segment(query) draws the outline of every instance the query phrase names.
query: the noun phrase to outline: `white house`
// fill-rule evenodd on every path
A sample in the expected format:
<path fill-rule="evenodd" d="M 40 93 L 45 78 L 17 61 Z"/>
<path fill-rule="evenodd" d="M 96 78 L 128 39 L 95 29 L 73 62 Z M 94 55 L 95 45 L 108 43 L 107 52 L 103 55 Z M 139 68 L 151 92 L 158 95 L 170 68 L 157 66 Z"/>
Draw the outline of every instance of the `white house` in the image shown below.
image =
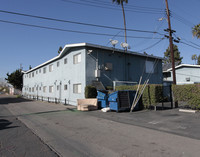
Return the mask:
<path fill-rule="evenodd" d="M 189 84 L 200 83 L 200 65 L 181 64 L 179 66 L 178 64 L 175 68 L 176 77 L 176 81 L 178 85 L 185 84 Z M 164 81 L 172 81 L 173 79 L 172 69 L 171 67 L 169 68 L 164 70 L 163 73 L 163 77 Z"/>

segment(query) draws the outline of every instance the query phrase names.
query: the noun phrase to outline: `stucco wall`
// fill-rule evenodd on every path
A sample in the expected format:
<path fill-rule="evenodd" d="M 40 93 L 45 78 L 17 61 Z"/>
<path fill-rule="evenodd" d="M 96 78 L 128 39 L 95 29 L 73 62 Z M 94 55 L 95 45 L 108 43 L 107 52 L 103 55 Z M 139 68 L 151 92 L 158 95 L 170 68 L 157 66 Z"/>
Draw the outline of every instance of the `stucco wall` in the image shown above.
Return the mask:
<path fill-rule="evenodd" d="M 63 102 L 66 98 L 69 103 L 76 106 L 76 99 L 84 98 L 85 76 L 85 50 L 83 49 L 79 49 L 75 48 L 70 50 L 67 54 L 60 59 L 57 60 L 31 72 L 23 76 L 24 77 L 24 81 L 23 94 L 27 94 L 31 95 L 55 98 L 61 99 Z M 73 64 L 73 56 L 80 53 L 81 55 L 81 62 L 77 64 Z M 78 84 L 80 83 L 81 85 L 81 93 L 73 93 L 73 86 L 74 84 Z M 49 65 L 53 65 L 53 71 L 49 73 Z M 53 91 L 51 94 L 49 91 L 49 86 L 53 86 Z M 45 75 L 43 72 L 43 68 L 46 67 L 46 71 Z M 43 87 L 46 86 L 46 90 L 45 94 L 43 91 Z M 67 58 L 67 64 L 64 64 L 64 59 Z M 64 90 L 64 85 L 67 85 L 67 90 Z M 57 62 L 59 62 L 59 67 L 57 67 Z M 34 77 L 32 77 L 32 72 L 34 72 Z M 31 78 L 28 77 L 30 73 L 31 73 Z M 34 92 L 32 92 L 32 91 L 33 86 L 34 88 Z M 31 92 L 29 92 L 29 87 L 30 89 L 31 87 Z M 59 86 L 59 89 L 57 89 L 57 86 Z M 38 90 L 36 90 L 36 87 L 38 87 Z M 37 75 L 36 73 L 37 70 Z"/>
<path fill-rule="evenodd" d="M 200 82 L 200 68 L 198 67 L 181 67 L 177 69 L 176 70 L 176 78 L 177 84 L 193 84 L 195 82 Z M 171 81 L 173 80 L 172 77 L 172 71 L 171 73 L 171 77 L 169 77 L 165 80 Z M 188 79 L 189 77 L 189 81 Z"/>
<path fill-rule="evenodd" d="M 88 54 L 86 54 L 86 59 L 87 61 L 86 66 L 87 72 L 86 70 L 87 84 L 90 84 L 92 80 L 96 80 L 95 76 L 96 62 L 98 62 L 98 68 L 100 71 L 100 76 L 99 80 L 105 85 L 103 86 L 111 86 L 113 85 L 113 81 L 126 81 L 139 82 L 140 76 L 144 76 L 142 82 L 144 82 L 147 78 L 151 78 L 150 79 L 149 83 L 154 84 L 162 84 L 163 77 L 162 74 L 162 62 L 163 61 L 154 59 L 147 57 L 139 56 L 116 52 L 106 50 L 98 49 L 93 49 L 92 53 Z M 146 61 L 151 61 L 155 66 L 154 73 L 151 74 L 146 72 Z M 112 70 L 105 70 L 106 63 L 111 63 L 112 65 Z"/>

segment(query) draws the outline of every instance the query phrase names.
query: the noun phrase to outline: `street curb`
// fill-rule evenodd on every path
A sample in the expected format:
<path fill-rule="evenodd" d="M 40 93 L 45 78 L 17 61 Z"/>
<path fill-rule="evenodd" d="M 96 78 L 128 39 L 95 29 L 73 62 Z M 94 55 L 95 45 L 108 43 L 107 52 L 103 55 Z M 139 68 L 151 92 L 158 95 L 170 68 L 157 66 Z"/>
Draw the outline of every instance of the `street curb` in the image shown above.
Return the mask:
<path fill-rule="evenodd" d="M 193 113 L 197 113 L 198 111 L 197 110 L 185 109 L 179 109 L 179 113 L 180 112 Z"/>

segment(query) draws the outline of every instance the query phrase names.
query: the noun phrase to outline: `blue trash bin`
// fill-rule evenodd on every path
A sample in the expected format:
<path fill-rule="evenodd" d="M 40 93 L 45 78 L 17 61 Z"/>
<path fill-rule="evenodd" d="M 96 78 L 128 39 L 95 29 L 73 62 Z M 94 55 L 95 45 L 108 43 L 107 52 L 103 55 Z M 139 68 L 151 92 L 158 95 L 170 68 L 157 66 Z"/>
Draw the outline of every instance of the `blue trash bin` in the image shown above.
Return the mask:
<path fill-rule="evenodd" d="M 101 109 L 102 108 L 108 107 L 108 91 L 97 91 L 98 107 L 99 105 Z"/>
<path fill-rule="evenodd" d="M 130 109 L 132 105 L 133 100 L 136 93 L 136 91 L 130 90 L 124 90 L 122 91 L 117 91 L 113 93 L 109 94 L 108 100 L 110 109 L 118 112 L 121 111 L 130 111 Z"/>

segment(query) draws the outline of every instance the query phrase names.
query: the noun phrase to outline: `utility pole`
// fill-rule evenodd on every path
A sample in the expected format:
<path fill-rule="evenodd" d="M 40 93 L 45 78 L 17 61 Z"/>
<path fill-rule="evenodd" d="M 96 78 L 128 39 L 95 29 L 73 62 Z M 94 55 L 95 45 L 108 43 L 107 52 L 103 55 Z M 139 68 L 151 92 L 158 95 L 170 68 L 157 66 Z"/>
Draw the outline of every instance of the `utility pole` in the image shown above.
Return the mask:
<path fill-rule="evenodd" d="M 176 78 L 175 67 L 174 56 L 173 47 L 172 32 L 173 32 L 171 28 L 170 15 L 168 4 L 168 0 L 165 0 L 166 4 L 166 8 L 168 20 L 166 21 L 168 21 L 168 25 L 169 39 L 170 46 L 171 58 L 172 66 L 173 80 L 173 84 L 176 84 Z"/>

